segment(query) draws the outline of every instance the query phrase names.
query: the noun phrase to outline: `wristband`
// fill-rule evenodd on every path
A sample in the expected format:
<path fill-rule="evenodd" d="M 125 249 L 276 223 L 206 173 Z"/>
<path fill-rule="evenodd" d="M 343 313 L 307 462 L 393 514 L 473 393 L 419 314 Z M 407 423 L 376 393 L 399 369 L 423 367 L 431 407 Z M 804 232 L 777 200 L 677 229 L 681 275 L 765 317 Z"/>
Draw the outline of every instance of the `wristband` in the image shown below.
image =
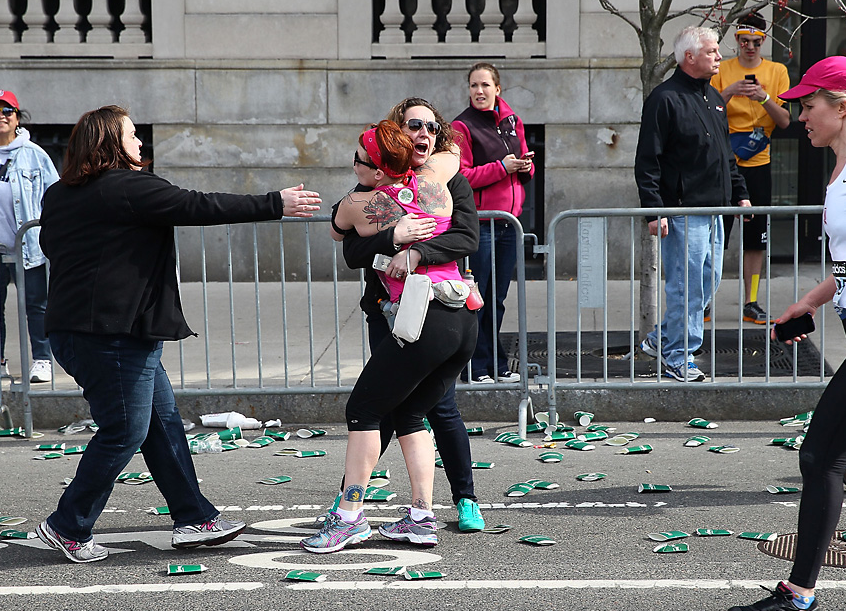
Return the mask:
<path fill-rule="evenodd" d="M 759 102 L 762 106 L 771 99 L 770 95 L 767 92 L 766 98 L 763 100 Z"/>
<path fill-rule="evenodd" d="M 506 172 L 506 173 L 508 172 L 505 164 L 503 160 L 502 159 L 498 161 L 501 163 L 501 164 L 503 168 Z"/>

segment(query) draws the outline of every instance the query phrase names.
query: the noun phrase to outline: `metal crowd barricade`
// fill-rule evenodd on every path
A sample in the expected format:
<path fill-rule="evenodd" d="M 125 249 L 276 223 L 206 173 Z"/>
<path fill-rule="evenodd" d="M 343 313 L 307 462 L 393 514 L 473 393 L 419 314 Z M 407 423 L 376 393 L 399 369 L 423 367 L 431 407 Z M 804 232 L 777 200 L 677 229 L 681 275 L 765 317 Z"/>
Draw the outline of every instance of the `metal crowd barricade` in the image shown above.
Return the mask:
<path fill-rule="evenodd" d="M 557 422 L 556 392 L 562 390 L 628 389 L 635 390 L 654 390 L 662 381 L 660 364 L 655 380 L 641 380 L 635 378 L 635 359 L 640 343 L 636 336 L 635 287 L 638 283 L 635 274 L 635 245 L 639 240 L 643 216 L 668 217 L 666 208 L 614 208 L 571 210 L 559 213 L 548 225 L 546 244 L 535 248 L 535 252 L 546 254 L 547 304 L 547 373 L 535 378 L 535 383 L 547 386 L 550 425 Z M 613 218 L 629 218 L 629 355 L 629 379 L 610 379 L 608 375 L 609 346 L 608 341 L 608 244 L 607 240 L 609 221 Z M 556 320 L 556 230 L 563 221 L 577 220 L 579 272 L 577 276 L 576 363 L 576 381 L 562 381 L 557 377 Z M 788 215 L 793 216 L 793 300 L 798 299 L 798 238 L 799 214 L 821 214 L 822 206 L 771 206 L 750 208 L 732 207 L 674 208 L 672 216 L 710 216 L 712 225 L 720 215 L 767 215 L 767 232 L 770 237 L 770 217 Z M 586 381 L 582 376 L 582 311 L 586 308 L 602 308 L 602 346 L 603 372 L 601 377 Z M 771 386 L 769 359 L 767 359 L 764 382 L 748 382 L 743 379 L 742 349 L 743 333 L 738 332 L 738 375 L 736 380 L 715 378 L 715 352 L 711 351 L 711 378 L 708 384 L 688 384 L 686 388 L 706 391 L 711 389 L 738 386 L 753 389 Z M 798 380 L 796 365 L 797 345 L 793 345 L 793 377 L 786 382 L 794 388 L 819 388 L 825 385 L 825 340 L 820 344 L 820 365 L 819 380 Z M 662 307 L 663 285 L 661 281 L 661 240 L 657 240 L 658 246 L 657 286 L 659 291 L 657 319 L 660 323 L 663 317 Z M 767 242 L 765 273 L 767 281 L 765 311 L 770 312 L 770 278 L 771 240 Z M 742 297 L 743 283 L 742 243 L 743 223 L 739 222 L 737 230 L 740 234 L 738 245 L 740 263 L 738 297 Z M 826 243 L 823 235 L 820 240 L 821 248 L 820 278 L 828 276 L 826 264 Z M 819 308 L 818 317 L 822 339 L 825 326 L 825 308 Z M 738 329 L 743 329 L 743 300 L 739 298 Z M 684 348 L 687 353 L 688 319 L 685 315 Z M 766 354 L 770 351 L 769 321 L 766 327 Z M 685 303 L 687 303 L 688 278 L 686 257 L 685 264 Z M 716 327 L 712 321 L 710 328 L 711 346 L 715 341 Z M 685 224 L 685 253 L 688 249 L 687 222 Z M 714 304 L 715 293 L 712 282 L 711 304 Z M 712 235 L 711 255 L 716 254 Z"/>
<path fill-rule="evenodd" d="M 326 246 L 328 214 L 307 219 L 285 218 L 280 221 L 215 227 L 176 228 L 177 264 L 185 268 L 188 251 L 199 260 L 199 282 L 181 282 L 182 305 L 191 326 L 204 337 L 166 343 L 162 359 L 171 376 L 175 396 L 218 396 L 332 394 L 350 392 L 368 356 L 366 321 L 358 305 L 363 289 L 363 271 L 358 271 L 358 281 L 339 282 L 339 265 L 347 269 L 336 243 L 331 251 L 331 281 L 314 280 L 314 252 Z M 55 374 L 52 383 L 32 386 L 27 375 L 30 360 L 26 316 L 23 266 L 16 264 L 17 303 L 22 379 L 12 384 L 12 391 L 21 393 L 26 435 L 32 436 L 32 397 L 80 397 L 82 391 L 53 364 Z M 459 384 L 458 389 L 473 391 L 518 390 L 521 398 L 517 415 L 523 430 L 530 405 L 526 347 L 525 250 L 517 247 L 517 291 L 519 330 L 519 383 Z M 260 281 L 259 255 L 271 256 L 260 248 L 260 239 L 275 227 L 278 237 L 279 281 Z M 251 282 L 235 281 L 232 241 L 252 241 Z M 221 257 L 206 248 L 209 231 L 218 241 L 226 240 L 225 263 L 215 268 L 207 260 Z M 519 246 L 524 241 L 523 229 L 515 217 L 502 211 L 481 214 L 490 224 L 501 218 L 515 225 Z M 8 255 L 10 263 L 22 261 L 22 238 L 27 229 L 39 225 L 37 220 L 24 225 L 17 235 L 14 254 Z M 295 266 L 286 265 L 286 257 L 301 259 L 305 278 L 289 279 Z M 209 271 L 225 271 L 226 281 L 209 282 Z M 495 261 L 496 244 L 490 246 Z M 315 225 L 322 234 L 315 239 Z"/>

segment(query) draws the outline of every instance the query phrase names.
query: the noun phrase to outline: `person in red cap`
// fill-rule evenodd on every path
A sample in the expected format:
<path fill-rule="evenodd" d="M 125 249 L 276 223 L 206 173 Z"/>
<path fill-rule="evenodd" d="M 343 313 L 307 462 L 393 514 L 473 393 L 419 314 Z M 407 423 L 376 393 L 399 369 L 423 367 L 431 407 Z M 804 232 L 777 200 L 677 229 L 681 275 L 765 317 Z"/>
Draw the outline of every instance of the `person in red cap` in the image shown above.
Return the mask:
<path fill-rule="evenodd" d="M 838 523 L 844 498 L 844 476 L 846 472 L 846 412 L 842 407 L 842 398 L 846 392 L 846 362 L 835 374 L 818 402 L 799 454 L 800 468 L 803 480 L 803 490 L 799 513 L 796 553 L 789 580 L 780 582 L 770 596 L 751 605 L 731 607 L 730 611 L 786 611 L 819 609 L 814 590 L 818 575 Z M 836 155 L 836 164 L 826 192 L 823 220 L 832 260 L 832 274 L 784 312 L 776 321 L 777 325 L 809 313 L 814 315 L 819 307 L 832 300 L 846 331 L 846 200 L 846 56 L 833 56 L 814 64 L 805 74 L 798 85 L 780 95 L 783 100 L 800 100 L 803 109 L 798 119 L 804 124 L 813 147 L 830 147 Z M 792 339 L 797 342 L 808 337 L 802 333 Z M 773 329 L 772 340 L 777 339 Z"/>
<path fill-rule="evenodd" d="M 41 217 L 43 193 L 60 178 L 48 154 L 31 140 L 29 131 L 20 125 L 21 118 L 28 119 L 28 113 L 21 110 L 16 96 L 9 90 L 0 90 L 0 246 L 4 252 L 13 252 L 17 230 L 25 223 Z M 47 289 L 46 258 L 39 245 L 39 227 L 28 230 L 22 244 L 27 322 L 33 361 L 29 374 L 31 382 L 48 382 L 53 378 L 50 346 L 44 330 L 44 319 L 47 301 Z M 4 310 L 8 284 L 16 278 L 15 263 L 0 263 L 0 376 L 10 377 L 5 354 L 6 327 Z"/>

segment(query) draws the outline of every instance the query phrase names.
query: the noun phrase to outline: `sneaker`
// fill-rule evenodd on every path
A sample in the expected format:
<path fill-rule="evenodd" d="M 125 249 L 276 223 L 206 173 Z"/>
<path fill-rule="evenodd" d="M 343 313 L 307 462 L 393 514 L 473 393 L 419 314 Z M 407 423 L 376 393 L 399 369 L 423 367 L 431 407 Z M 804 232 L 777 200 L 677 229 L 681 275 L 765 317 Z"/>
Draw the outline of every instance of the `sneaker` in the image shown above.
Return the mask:
<path fill-rule="evenodd" d="M 195 548 L 202 545 L 213 546 L 223 544 L 237 537 L 246 527 L 245 522 L 224 520 L 219 515 L 212 520 L 198 524 L 173 528 L 172 547 L 179 549 Z"/>
<path fill-rule="evenodd" d="M 643 353 L 652 358 L 658 358 L 658 349 L 649 336 L 647 336 L 642 342 L 640 346 Z M 663 355 L 662 357 L 662 363 L 664 362 Z"/>
<path fill-rule="evenodd" d="M 705 306 L 704 311 L 704 322 L 710 322 L 711 320 L 711 309 L 710 304 Z"/>
<path fill-rule="evenodd" d="M 743 321 L 750 322 L 761 325 L 766 324 L 768 320 L 767 313 L 760 307 L 757 302 L 751 302 L 746 304 L 743 309 Z M 772 318 L 769 322 L 773 322 Z"/>
<path fill-rule="evenodd" d="M 704 373 L 692 362 L 689 361 L 685 364 L 683 364 L 678 367 L 673 367 L 669 365 L 665 365 L 665 376 L 674 378 L 679 381 L 685 382 L 689 381 L 696 382 L 700 382 L 704 381 L 705 377 Z"/>
<path fill-rule="evenodd" d="M 520 374 L 507 370 L 502 373 L 499 373 L 497 376 L 498 381 L 502 383 L 516 383 L 520 382 Z"/>
<path fill-rule="evenodd" d="M 381 525 L 378 530 L 384 536 L 393 540 L 410 542 L 419 545 L 430 547 L 437 545 L 437 525 L 434 517 L 426 517 L 419 521 L 413 520 L 410 515 L 410 509 L 403 507 L 399 511 L 407 514 L 404 518 L 395 522 Z"/>
<path fill-rule="evenodd" d="M 797 611 L 797 607 L 793 604 L 794 593 L 781 581 L 775 590 L 770 590 L 761 585 L 761 587 L 771 593 L 772 595 L 751 605 L 741 606 L 734 606 L 728 611 Z M 808 608 L 808 611 L 814 611 L 820 607 L 815 599 Z"/>
<path fill-rule="evenodd" d="M 30 370 L 30 382 L 37 383 L 44 383 L 52 381 L 52 363 L 48 360 L 34 360 Z"/>
<path fill-rule="evenodd" d="M 300 546 L 307 551 L 318 553 L 328 553 L 338 551 L 349 545 L 355 545 L 372 537 L 372 532 L 362 510 L 356 523 L 350 523 L 343 521 L 339 514 L 333 512 L 329 513 L 320 531 L 314 535 L 300 540 Z"/>
<path fill-rule="evenodd" d="M 322 514 L 316 517 L 310 528 L 317 529 L 321 529 L 325 523 L 330 513 L 335 511 L 338 507 L 341 500 L 342 494 L 338 493 L 335 498 L 333 503 L 329 509 Z"/>
<path fill-rule="evenodd" d="M 92 539 L 84 543 L 70 540 L 63 537 L 53 530 L 45 520 L 36 527 L 36 533 L 41 540 L 50 547 L 63 552 L 66 557 L 73 562 L 78 563 L 85 563 L 103 560 L 108 556 L 108 550 L 104 547 L 97 544 Z"/>
<path fill-rule="evenodd" d="M 492 384 L 496 382 L 488 375 L 480 375 L 472 379 L 471 383 L 484 384 Z"/>
<path fill-rule="evenodd" d="M 481 514 L 478 503 L 468 498 L 463 498 L 458 501 L 457 507 L 459 520 L 458 521 L 458 527 L 461 532 L 478 532 L 485 528 L 485 522 Z"/>

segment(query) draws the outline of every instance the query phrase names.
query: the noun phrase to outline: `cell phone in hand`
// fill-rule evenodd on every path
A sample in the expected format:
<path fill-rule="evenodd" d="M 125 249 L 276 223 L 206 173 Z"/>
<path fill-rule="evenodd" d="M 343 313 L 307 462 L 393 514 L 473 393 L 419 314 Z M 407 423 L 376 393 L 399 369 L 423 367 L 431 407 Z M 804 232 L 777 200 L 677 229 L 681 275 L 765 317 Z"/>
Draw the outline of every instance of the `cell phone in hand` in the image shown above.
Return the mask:
<path fill-rule="evenodd" d="M 391 257 L 381 254 L 375 254 L 372 266 L 374 270 L 385 272 L 392 261 Z"/>
<path fill-rule="evenodd" d="M 754 83 L 756 80 L 756 76 L 753 74 L 747 74 L 746 76 L 745 74 L 745 79 Z"/>
<path fill-rule="evenodd" d="M 521 159 L 527 160 L 531 159 L 535 156 L 535 152 L 533 151 L 528 151 L 522 155 Z"/>
<path fill-rule="evenodd" d="M 783 342 L 791 340 L 796 337 L 813 332 L 815 328 L 813 317 L 809 312 L 799 317 L 788 320 L 783 323 L 775 324 L 776 337 Z"/>

